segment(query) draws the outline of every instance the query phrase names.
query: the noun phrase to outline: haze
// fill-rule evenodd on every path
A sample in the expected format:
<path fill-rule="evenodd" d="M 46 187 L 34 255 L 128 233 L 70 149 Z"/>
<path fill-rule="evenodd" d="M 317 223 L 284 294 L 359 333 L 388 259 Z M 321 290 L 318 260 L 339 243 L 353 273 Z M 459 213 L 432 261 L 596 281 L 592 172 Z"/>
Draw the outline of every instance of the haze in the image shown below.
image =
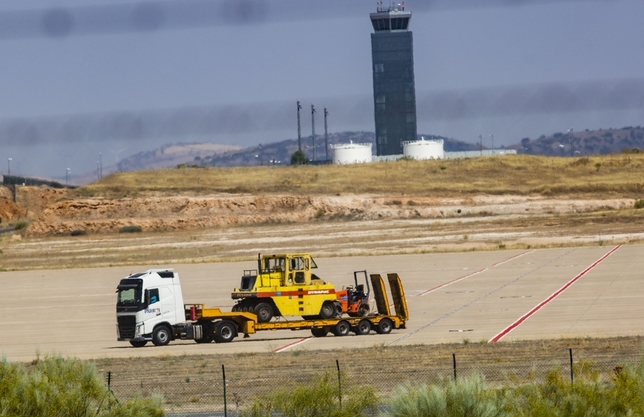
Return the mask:
<path fill-rule="evenodd" d="M 131 154 L 178 142 L 207 142 L 248 146 L 297 138 L 295 102 L 302 101 L 302 136 L 311 135 L 310 104 L 317 106 L 316 133 L 323 132 L 322 107 L 329 108 L 329 131 L 374 131 L 369 13 L 375 11 L 376 1 L 215 0 L 153 1 L 144 2 L 114 1 L 89 6 L 83 1 L 59 0 L 53 9 L 50 1 L 33 0 L 0 4 L 0 171 L 6 174 L 11 157 L 11 174 L 65 179 L 67 167 L 73 175 L 94 171 L 100 154 L 106 167 Z M 478 144 L 480 133 L 497 146 L 516 144 L 523 138 L 568 131 L 641 125 L 644 105 L 644 25 L 644 4 L 641 0 L 585 1 L 455 0 L 407 0 L 405 8 L 412 11 L 419 134 L 436 134 Z"/>

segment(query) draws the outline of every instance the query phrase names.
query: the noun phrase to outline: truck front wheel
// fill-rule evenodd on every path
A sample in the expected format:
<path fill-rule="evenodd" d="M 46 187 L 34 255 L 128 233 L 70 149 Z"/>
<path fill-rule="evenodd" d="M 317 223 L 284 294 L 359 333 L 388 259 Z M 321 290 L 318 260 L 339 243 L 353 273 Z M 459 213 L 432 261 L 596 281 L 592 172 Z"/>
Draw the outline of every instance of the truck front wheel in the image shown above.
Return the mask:
<path fill-rule="evenodd" d="M 235 338 L 236 334 L 236 327 L 234 323 L 230 321 L 224 320 L 217 325 L 215 337 L 215 343 L 224 343 L 231 342 Z"/>
<path fill-rule="evenodd" d="M 161 325 L 156 328 L 153 333 L 153 342 L 155 346 L 163 346 L 168 344 L 172 338 L 171 330 L 165 325 Z"/>
<path fill-rule="evenodd" d="M 147 341 L 135 341 L 131 340 L 130 343 L 132 346 L 136 348 L 143 347 L 147 344 Z"/>

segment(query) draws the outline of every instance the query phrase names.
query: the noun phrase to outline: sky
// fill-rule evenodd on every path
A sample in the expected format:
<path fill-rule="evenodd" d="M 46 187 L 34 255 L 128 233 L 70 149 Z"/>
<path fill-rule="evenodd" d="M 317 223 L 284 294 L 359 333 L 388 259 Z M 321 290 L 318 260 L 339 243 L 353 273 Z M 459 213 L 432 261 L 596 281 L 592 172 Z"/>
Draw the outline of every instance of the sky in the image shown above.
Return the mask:
<path fill-rule="evenodd" d="M 297 138 L 296 101 L 301 101 L 302 137 L 311 137 L 311 105 L 316 106 L 315 134 L 324 134 L 323 108 L 328 108 L 328 132 L 374 131 L 369 13 L 376 11 L 376 0 L 170 0 L 136 1 L 24 0 L 0 3 L 0 173 L 65 180 L 68 167 L 71 176 L 95 172 L 99 161 L 107 167 L 130 155 L 178 142 L 205 142 L 249 146 Z M 475 144 L 482 134 L 485 147 L 497 147 L 552 133 L 643 125 L 644 108 L 644 24 L 643 0 L 406 0 L 406 10 L 411 10 L 419 134 L 440 135 Z"/>

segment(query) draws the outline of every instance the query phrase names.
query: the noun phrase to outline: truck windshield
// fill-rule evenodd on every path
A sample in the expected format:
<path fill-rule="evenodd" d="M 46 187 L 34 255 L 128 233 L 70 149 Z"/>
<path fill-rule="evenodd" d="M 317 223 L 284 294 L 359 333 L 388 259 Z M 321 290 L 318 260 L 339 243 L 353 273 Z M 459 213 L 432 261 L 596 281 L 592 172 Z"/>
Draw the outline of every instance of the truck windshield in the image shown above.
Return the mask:
<path fill-rule="evenodd" d="M 117 306 L 129 306 L 140 305 L 142 298 L 142 279 L 122 279 L 117 288 Z"/>

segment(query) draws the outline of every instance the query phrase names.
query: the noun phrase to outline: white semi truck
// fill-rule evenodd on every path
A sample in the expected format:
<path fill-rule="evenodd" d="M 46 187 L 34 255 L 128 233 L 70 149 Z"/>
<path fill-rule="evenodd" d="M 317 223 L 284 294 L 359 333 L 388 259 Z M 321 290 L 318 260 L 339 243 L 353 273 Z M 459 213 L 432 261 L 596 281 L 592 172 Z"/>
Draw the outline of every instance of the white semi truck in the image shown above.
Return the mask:
<path fill-rule="evenodd" d="M 388 274 L 388 278 L 395 312 L 390 311 L 390 306 L 382 277 L 377 274 L 370 275 L 378 312 L 358 317 L 342 317 L 301 320 L 287 320 L 283 317 L 267 322 L 260 321 L 255 313 L 242 311 L 224 312 L 217 308 L 208 308 L 203 304 L 184 304 L 179 275 L 171 269 L 150 269 L 144 272 L 133 274 L 121 280 L 117 287 L 117 303 L 116 307 L 117 329 L 117 337 L 119 341 L 129 341 L 133 347 L 144 347 L 149 341 L 158 346 L 163 346 L 176 339 L 191 339 L 199 343 L 223 343 L 232 341 L 240 333 L 248 335 L 261 330 L 277 330 L 284 329 L 295 330 L 310 329 L 314 337 L 323 337 L 330 333 L 339 336 L 345 336 L 352 331 L 358 335 L 369 334 L 372 330 L 381 334 L 389 333 L 393 329 L 405 328 L 408 311 L 401 281 L 398 274 Z"/>

